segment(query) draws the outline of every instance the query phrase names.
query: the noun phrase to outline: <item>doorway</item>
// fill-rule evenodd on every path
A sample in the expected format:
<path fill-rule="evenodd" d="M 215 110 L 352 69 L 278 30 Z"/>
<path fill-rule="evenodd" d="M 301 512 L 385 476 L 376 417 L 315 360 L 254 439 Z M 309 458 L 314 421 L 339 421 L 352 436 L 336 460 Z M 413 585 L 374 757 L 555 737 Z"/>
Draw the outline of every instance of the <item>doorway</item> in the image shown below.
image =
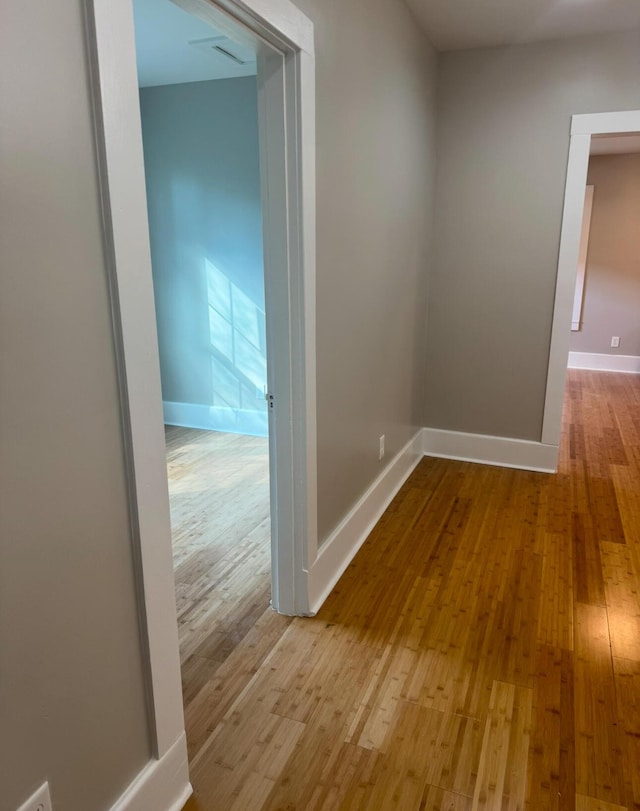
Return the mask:
<path fill-rule="evenodd" d="M 638 263 L 640 240 L 637 223 L 640 219 L 640 133 L 630 133 L 622 135 L 601 135 L 592 137 L 591 141 L 580 253 L 570 339 L 569 367 L 598 371 L 640 373 L 640 324 L 638 318 L 640 303 L 640 270 Z"/>
<path fill-rule="evenodd" d="M 167 0 L 133 0 L 150 243 L 161 377 L 183 693 L 186 711 L 192 697 L 251 631 L 253 624 L 269 606 L 271 595 L 270 510 L 265 293 L 260 182 L 256 52 Z"/>
<path fill-rule="evenodd" d="M 546 444 L 559 446 L 567 367 L 576 284 L 576 278 L 579 259 L 588 168 L 592 137 L 615 135 L 619 136 L 640 132 L 640 110 L 608 113 L 580 114 L 572 117 L 571 130 L 559 255 L 544 413 L 541 441 Z"/>
<path fill-rule="evenodd" d="M 176 0 L 177 5 L 241 43 L 253 44 L 257 55 L 258 109 L 265 265 L 266 339 L 267 344 L 272 521 L 271 525 L 272 603 L 281 613 L 302 614 L 309 612 L 308 565 L 317 555 L 315 404 L 315 157 L 313 24 L 288 0 L 275 0 L 266 5 L 260 0 Z M 86 0 L 87 25 L 104 230 L 120 391 L 143 638 L 148 650 L 148 689 L 154 761 L 149 765 L 141 791 L 166 782 L 188 788 L 175 607 L 161 391 L 151 275 L 131 0 Z"/>

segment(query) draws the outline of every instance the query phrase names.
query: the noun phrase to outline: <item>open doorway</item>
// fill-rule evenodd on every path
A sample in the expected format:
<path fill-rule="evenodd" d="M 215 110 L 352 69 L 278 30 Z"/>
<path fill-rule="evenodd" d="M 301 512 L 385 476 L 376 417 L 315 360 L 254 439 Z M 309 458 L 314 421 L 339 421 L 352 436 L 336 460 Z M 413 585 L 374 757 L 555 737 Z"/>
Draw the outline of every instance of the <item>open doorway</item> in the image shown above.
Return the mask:
<path fill-rule="evenodd" d="M 175 4 L 256 51 L 264 252 L 271 502 L 271 592 L 273 607 L 284 614 L 309 613 L 309 563 L 317 559 L 315 404 L 315 69 L 313 24 L 288 0 L 174 0 Z M 150 261 L 132 6 L 132 0 L 90 0 L 85 4 L 105 248 L 110 289 L 131 513 L 131 525 L 139 598 L 141 630 L 148 653 L 147 668 L 150 728 L 154 756 L 140 791 L 185 796 L 189 792 L 173 577 L 165 447 L 155 311 Z"/>
<path fill-rule="evenodd" d="M 560 469 L 581 478 L 580 464 L 585 465 L 586 485 L 592 492 L 599 488 L 598 510 L 618 516 L 615 466 L 629 466 L 628 450 L 625 446 L 631 435 L 627 428 L 633 421 L 640 369 L 640 233 L 637 224 L 640 219 L 640 133 L 593 135 L 590 144 L 568 358 L 564 421 L 567 434 Z M 619 525 L 614 537 L 624 537 Z M 613 472 L 608 468 L 607 461 L 614 465 Z"/>
<path fill-rule="evenodd" d="M 267 351 L 258 124 L 257 53 L 248 43 L 241 43 L 168 0 L 133 0 L 150 244 L 161 378 L 181 666 L 185 706 L 249 632 L 271 603 L 271 539 L 267 394 Z"/>
<path fill-rule="evenodd" d="M 591 141 L 580 251 L 569 352 L 569 368 L 635 373 L 640 372 L 640 234 L 637 224 L 640 220 L 640 133 L 630 133 L 622 135 L 595 135 Z"/>
<path fill-rule="evenodd" d="M 570 142 L 557 276 L 542 434 L 542 443 L 559 447 L 567 368 L 571 338 L 570 325 L 576 322 L 574 307 L 576 296 L 576 278 L 579 264 L 583 227 L 586 189 L 592 141 L 609 136 L 621 138 L 640 133 L 640 110 L 609 113 L 579 114 L 572 117 Z"/>

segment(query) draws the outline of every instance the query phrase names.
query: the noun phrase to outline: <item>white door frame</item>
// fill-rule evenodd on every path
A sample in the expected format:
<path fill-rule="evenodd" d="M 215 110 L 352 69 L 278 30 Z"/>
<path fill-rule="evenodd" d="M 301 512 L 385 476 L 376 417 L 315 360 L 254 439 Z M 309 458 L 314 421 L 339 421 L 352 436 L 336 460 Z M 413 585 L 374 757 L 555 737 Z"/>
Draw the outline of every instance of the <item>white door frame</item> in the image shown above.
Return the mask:
<path fill-rule="evenodd" d="M 557 277 L 542 433 L 541 443 L 559 446 L 561 429 L 563 402 L 570 342 L 573 303 L 574 299 L 591 140 L 592 135 L 619 134 L 640 131 L 640 110 L 630 111 L 572 115 L 572 120 Z"/>
<path fill-rule="evenodd" d="M 179 0 L 179 4 L 227 29 L 240 26 L 248 38 L 263 44 L 259 54 L 258 98 L 261 146 L 268 346 L 271 351 L 268 385 L 276 403 L 270 418 L 270 451 L 277 522 L 273 549 L 273 607 L 286 614 L 308 614 L 307 568 L 317 554 L 315 346 L 315 76 L 313 25 L 289 0 Z M 140 604 L 142 636 L 148 652 L 148 688 L 154 757 L 158 762 L 170 755 L 186 769 L 186 756 L 173 575 L 161 389 L 149 244 L 132 7 L 131 0 L 85 0 L 105 245 L 112 305 Z"/>

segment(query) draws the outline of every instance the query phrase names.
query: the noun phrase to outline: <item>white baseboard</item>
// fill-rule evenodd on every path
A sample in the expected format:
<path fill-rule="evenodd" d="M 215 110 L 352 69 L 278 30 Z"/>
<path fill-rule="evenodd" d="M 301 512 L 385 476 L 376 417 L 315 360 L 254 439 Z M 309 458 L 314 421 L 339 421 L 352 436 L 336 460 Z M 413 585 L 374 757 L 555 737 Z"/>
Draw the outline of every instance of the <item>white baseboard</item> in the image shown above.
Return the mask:
<path fill-rule="evenodd" d="M 417 433 L 387 466 L 320 548 L 317 559 L 309 571 L 308 581 L 310 614 L 315 615 L 402 485 L 407 479 L 423 456 L 422 430 Z"/>
<path fill-rule="evenodd" d="M 599 353 L 569 352 L 568 368 L 579 369 L 618 372 L 640 374 L 640 356 L 624 355 L 618 355 Z"/>
<path fill-rule="evenodd" d="M 110 811 L 180 811 L 192 793 L 188 770 L 186 738 L 183 733 L 163 757 L 158 760 L 151 760 L 112 807 Z"/>
<path fill-rule="evenodd" d="M 266 437 L 268 436 L 268 416 L 265 403 L 264 409 L 259 411 L 186 403 L 169 402 L 165 401 L 163 405 L 164 420 L 165 424 L 191 428 Z"/>
<path fill-rule="evenodd" d="M 524 440 L 458 432 L 425 427 L 423 431 L 424 455 L 463 461 L 542 472 L 555 472 L 557 468 L 558 446 Z"/>

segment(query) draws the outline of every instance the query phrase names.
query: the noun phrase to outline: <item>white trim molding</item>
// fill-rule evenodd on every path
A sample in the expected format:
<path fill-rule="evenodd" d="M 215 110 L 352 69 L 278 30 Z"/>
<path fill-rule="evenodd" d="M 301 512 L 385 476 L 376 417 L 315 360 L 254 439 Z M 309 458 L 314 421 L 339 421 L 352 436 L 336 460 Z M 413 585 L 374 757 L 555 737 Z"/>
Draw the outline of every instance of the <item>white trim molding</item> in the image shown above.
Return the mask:
<path fill-rule="evenodd" d="M 553 473 L 557 470 L 558 446 L 525 440 L 451 431 L 426 427 L 423 431 L 423 451 L 425 455 L 455 460 L 548 473 Z"/>
<path fill-rule="evenodd" d="M 241 22 L 251 29 L 258 21 L 269 39 L 269 34 L 273 34 L 295 48 L 310 54 L 314 54 L 314 24 L 289 0 L 212 0 L 218 8 L 225 11 L 232 20 Z M 170 0 L 178 5 L 196 14 L 192 0 Z M 217 16 L 216 23 L 221 29 L 228 30 L 221 18 Z M 237 27 L 233 26 L 231 33 L 238 34 Z"/>
<path fill-rule="evenodd" d="M 112 807 L 110 811 L 170 811 L 180 811 L 193 792 L 189 781 L 186 740 L 183 734 L 179 739 L 160 759 L 150 761 L 129 786 L 125 792 Z"/>
<path fill-rule="evenodd" d="M 159 363 L 149 245 L 133 19 L 131 0 L 85 0 L 95 127 L 105 249 L 110 292 L 131 515 L 131 525 L 143 644 L 146 643 L 147 688 L 150 713 L 150 735 L 155 759 L 160 760 L 175 746 L 184 746 L 184 726 L 169 513 Z"/>
<path fill-rule="evenodd" d="M 570 334 L 582 225 L 590 145 L 590 135 L 576 134 L 571 136 L 561 234 L 548 370 L 541 441 L 545 443 L 559 445 Z"/>
<path fill-rule="evenodd" d="M 572 116 L 571 127 L 571 135 L 582 134 L 591 135 L 604 135 L 640 132 L 640 110 L 632 110 L 630 111 L 620 111 L 577 114 Z"/>
<path fill-rule="evenodd" d="M 311 616 L 317 612 L 381 517 L 401 487 L 411 474 L 423 456 L 423 448 L 422 431 L 418 431 L 414 436 L 394 458 L 367 490 L 333 532 L 321 546 L 316 560 L 309 572 L 309 603 Z"/>
<path fill-rule="evenodd" d="M 591 136 L 612 133 L 640 132 L 640 109 L 630 111 L 572 115 L 570 141 L 554 304 L 543 422 L 541 440 L 544 445 L 559 445 L 568 355 L 569 351 L 573 306 L 581 236 L 584 202 L 591 140 Z"/>
<path fill-rule="evenodd" d="M 622 355 L 617 355 L 601 353 L 593 353 L 573 352 L 569 352 L 569 368 L 589 370 L 640 374 L 640 356 Z"/>
<path fill-rule="evenodd" d="M 583 214 L 576 283 L 575 287 L 574 300 L 571 329 L 573 331 L 579 331 L 581 327 L 586 270 L 593 204 L 594 190 L 594 185 L 587 185 L 586 187 Z"/>

